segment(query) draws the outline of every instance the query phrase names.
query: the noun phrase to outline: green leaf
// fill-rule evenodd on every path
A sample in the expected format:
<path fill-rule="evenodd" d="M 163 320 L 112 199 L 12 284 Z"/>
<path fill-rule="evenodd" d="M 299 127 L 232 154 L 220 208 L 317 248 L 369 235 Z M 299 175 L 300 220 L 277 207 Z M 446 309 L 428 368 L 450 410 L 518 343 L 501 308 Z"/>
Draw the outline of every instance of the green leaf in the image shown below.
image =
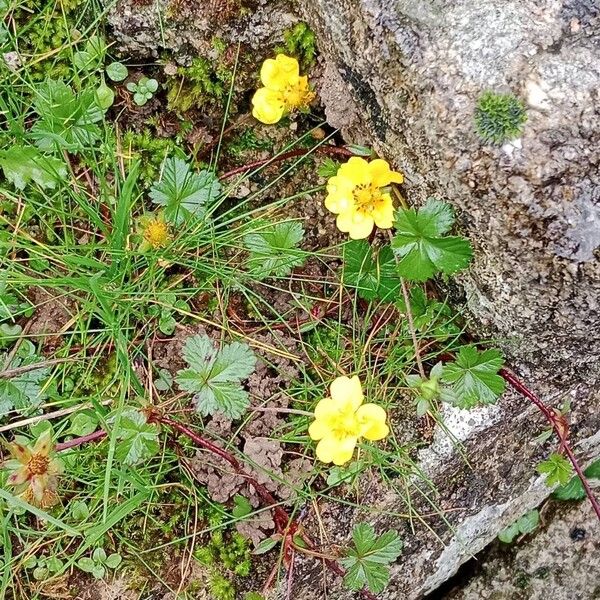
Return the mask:
<path fill-rule="evenodd" d="M 391 248 L 387 245 L 375 252 L 366 240 L 356 240 L 347 243 L 344 248 L 344 255 L 343 278 L 344 283 L 356 287 L 359 295 L 366 300 L 373 300 L 377 298 L 385 301 L 395 297 L 401 284 L 396 269 L 396 261 Z"/>
<path fill-rule="evenodd" d="M 95 145 L 100 139 L 100 130 L 97 123 L 103 119 L 104 111 L 97 103 L 95 90 L 87 88 L 76 94 L 71 88 L 61 81 L 49 79 L 39 86 L 34 102 L 35 109 L 39 117 L 31 129 L 31 133 L 36 141 L 36 145 L 43 151 L 53 151 L 56 147 L 73 152 L 79 152 Z"/>
<path fill-rule="evenodd" d="M 240 519 L 249 515 L 252 511 L 252 507 L 249 501 L 246 497 L 236 494 L 234 498 L 234 507 L 232 511 L 233 516 Z"/>
<path fill-rule="evenodd" d="M 557 453 L 553 453 L 550 457 L 538 465 L 537 470 L 540 474 L 547 474 L 546 482 L 547 486 L 551 487 L 556 484 L 565 485 L 568 483 L 572 475 L 572 467 L 570 462 L 563 456 Z"/>
<path fill-rule="evenodd" d="M 96 90 L 96 101 L 99 107 L 104 110 L 108 110 L 112 105 L 114 101 L 115 95 L 113 90 L 103 81 L 100 85 Z"/>
<path fill-rule="evenodd" d="M 347 570 L 344 582 L 349 589 L 358 590 L 366 586 L 371 592 L 376 594 L 382 592 L 389 580 L 389 569 L 388 565 L 396 560 L 402 551 L 402 542 L 396 531 L 389 531 L 378 537 L 370 524 L 360 523 L 354 527 L 353 534 L 354 547 L 349 548 L 346 556 L 340 561 Z"/>
<path fill-rule="evenodd" d="M 66 179 L 67 172 L 64 162 L 56 158 L 45 156 L 34 146 L 14 145 L 7 149 L 0 151 L 0 165 L 7 180 L 18 189 L 23 190 L 31 181 L 43 188 L 54 189 L 59 181 Z"/>
<path fill-rule="evenodd" d="M 505 381 L 498 373 L 503 365 L 503 359 L 501 353 L 494 349 L 479 351 L 473 346 L 464 346 L 458 353 L 455 362 L 443 366 L 441 382 L 449 386 L 453 399 L 453 403 L 460 408 L 467 409 L 482 404 L 494 404 L 505 389 Z"/>
<path fill-rule="evenodd" d="M 106 74 L 112 81 L 116 82 L 120 82 L 127 78 L 128 74 L 128 70 L 126 66 L 119 62 L 111 62 L 106 68 Z"/>
<path fill-rule="evenodd" d="M 395 224 L 396 232 L 392 245 L 399 260 L 397 269 L 400 276 L 413 281 L 425 281 L 439 272 L 449 275 L 465 268 L 471 260 L 472 250 L 469 242 L 464 238 L 456 236 L 441 237 L 450 229 L 454 221 L 454 215 L 449 204 L 431 198 L 417 211 L 413 208 L 397 210 Z"/>
<path fill-rule="evenodd" d="M 276 546 L 281 540 L 274 536 L 272 536 L 261 541 L 251 554 L 258 555 L 265 554 Z"/>
<path fill-rule="evenodd" d="M 116 553 L 113 553 L 108 556 L 104 562 L 104 564 L 107 568 L 111 569 L 115 569 L 119 566 L 122 561 L 122 558 L 120 554 Z"/>
<path fill-rule="evenodd" d="M 600 458 L 591 464 L 586 470 L 585 468 L 584 474 L 587 479 L 596 479 L 596 480 L 600 479 Z"/>
<path fill-rule="evenodd" d="M 134 409 L 127 409 L 121 415 L 117 437 L 118 441 L 115 451 L 115 455 L 116 459 L 128 465 L 133 465 L 156 454 L 159 449 L 158 435 L 159 431 L 157 426 L 147 423 L 145 416 L 140 412 Z"/>
<path fill-rule="evenodd" d="M 80 412 L 70 417 L 71 424 L 69 428 L 68 433 L 78 437 L 90 434 L 95 430 L 98 424 L 98 418 L 93 414 L 86 412 Z"/>
<path fill-rule="evenodd" d="M 530 533 L 536 529 L 539 524 L 540 519 L 539 510 L 533 509 L 521 517 L 517 522 L 518 527 L 521 534 L 526 534 Z"/>
<path fill-rule="evenodd" d="M 586 497 L 586 492 L 580 477 L 575 475 L 567 484 L 558 487 L 553 493 L 553 497 L 559 500 L 565 501 L 570 500 L 580 500 Z M 600 460 L 595 460 L 584 472 L 584 476 L 589 480 L 596 480 L 600 479 Z"/>
<path fill-rule="evenodd" d="M 501 542 L 509 544 L 519 535 L 519 528 L 517 522 L 510 525 L 504 529 L 498 534 L 498 538 Z"/>
<path fill-rule="evenodd" d="M 106 573 L 105 567 L 101 564 L 96 564 L 98 565 L 95 565 L 91 572 L 94 578 L 97 579 L 103 579 Z"/>
<path fill-rule="evenodd" d="M 220 350 L 216 350 L 207 335 L 195 335 L 187 339 L 183 351 L 183 356 L 190 368 L 179 371 L 176 380 L 182 390 L 195 393 L 194 400 L 198 412 L 204 416 L 220 412 L 232 419 L 237 419 L 244 413 L 249 404 L 248 394 L 241 388 L 241 381 L 249 376 L 255 369 L 256 357 L 248 345 L 236 342 L 223 346 Z"/>
<path fill-rule="evenodd" d="M 168 158 L 163 162 L 161 179 L 154 183 L 149 194 L 153 202 L 164 208 L 165 217 L 174 224 L 180 224 L 190 217 L 201 218 L 205 213 L 207 203 L 216 199 L 221 192 L 221 185 L 217 177 L 212 172 L 204 170 L 197 173 L 184 161 L 178 158 Z"/>
<path fill-rule="evenodd" d="M 303 226 L 297 222 L 290 221 L 281 223 L 266 225 L 259 231 L 244 235 L 244 243 L 249 253 L 247 267 L 255 278 L 262 279 L 269 277 L 284 277 L 290 274 L 292 269 L 303 264 L 305 260 L 305 253 L 297 249 L 304 236 Z"/>
<path fill-rule="evenodd" d="M 104 549 L 99 547 L 94 550 L 92 554 L 92 560 L 96 563 L 103 563 L 106 559 L 107 555 Z"/>
<path fill-rule="evenodd" d="M 48 368 L 39 368 L 21 374 L 10 379 L 0 379 L 0 417 L 6 414 L 12 410 L 15 410 L 21 414 L 28 415 L 34 413 L 45 399 L 47 395 L 40 385 L 43 380 L 48 377 L 50 372 Z M 34 364 L 39 361 L 39 357 L 33 355 L 22 359 L 18 356 L 14 357 L 8 368 L 11 369 Z M 0 356 L 0 362 L 4 357 Z"/>
<path fill-rule="evenodd" d="M 338 171 L 340 164 L 329 157 L 326 157 L 318 168 L 317 172 L 319 176 L 328 179 L 336 175 Z"/>
<path fill-rule="evenodd" d="M 74 520 L 79 521 L 83 521 L 89 517 L 90 512 L 88 507 L 86 503 L 81 500 L 77 500 L 72 504 L 71 509 L 71 515 Z"/>
<path fill-rule="evenodd" d="M 92 572 L 96 566 L 94 561 L 88 557 L 83 557 L 78 560 L 77 565 L 79 569 L 87 573 L 92 573 Z"/>

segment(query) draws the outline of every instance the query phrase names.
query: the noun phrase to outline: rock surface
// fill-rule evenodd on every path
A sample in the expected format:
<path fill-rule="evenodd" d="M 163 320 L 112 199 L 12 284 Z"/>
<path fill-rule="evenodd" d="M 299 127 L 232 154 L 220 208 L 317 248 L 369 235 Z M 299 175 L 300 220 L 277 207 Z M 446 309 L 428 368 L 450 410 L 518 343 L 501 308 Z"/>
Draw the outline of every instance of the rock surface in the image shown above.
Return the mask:
<path fill-rule="evenodd" d="M 508 547 L 499 543 L 481 559 L 481 565 L 477 566 L 478 573 L 465 585 L 444 594 L 445 600 L 543 600 L 551 597 L 557 600 L 592 600 L 600 598 L 600 578 L 598 574 L 598 557 L 600 553 L 600 526 L 588 503 L 583 503 L 552 508 L 541 517 L 546 523 L 540 530 L 521 543 L 515 543 Z"/>

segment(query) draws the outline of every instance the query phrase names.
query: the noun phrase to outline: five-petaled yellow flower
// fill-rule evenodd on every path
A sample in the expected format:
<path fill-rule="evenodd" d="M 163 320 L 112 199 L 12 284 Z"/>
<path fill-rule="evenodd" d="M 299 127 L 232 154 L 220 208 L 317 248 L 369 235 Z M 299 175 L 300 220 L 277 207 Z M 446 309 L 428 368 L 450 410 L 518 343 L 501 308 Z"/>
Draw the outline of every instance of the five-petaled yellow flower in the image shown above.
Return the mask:
<path fill-rule="evenodd" d="M 58 476 L 62 471 L 61 463 L 53 457 L 53 446 L 50 432 L 46 432 L 40 436 L 32 449 L 23 444 L 15 442 L 6 445 L 12 457 L 4 463 L 4 467 L 12 471 L 7 480 L 7 484 L 14 487 L 16 493 L 29 503 L 42 508 L 48 508 L 58 503 L 59 498 L 56 492 L 58 484 Z"/>
<path fill-rule="evenodd" d="M 325 200 L 325 205 L 328 210 L 337 215 L 336 223 L 339 230 L 348 233 L 352 239 L 362 239 L 368 237 L 372 232 L 374 225 L 383 229 L 390 229 L 393 225 L 393 203 L 388 187 L 392 183 L 402 183 L 404 179 L 401 173 L 390 170 L 389 164 L 385 160 L 377 159 L 369 162 L 359 157 L 351 157 L 347 163 L 341 165 L 336 175 L 330 178 L 327 184 L 327 190 L 328 194 Z"/>
<path fill-rule="evenodd" d="M 275 59 L 266 59 L 262 66 L 260 76 L 263 87 L 258 89 L 252 98 L 253 116 L 262 123 L 269 124 L 277 123 L 285 114 L 297 109 L 307 108 L 315 96 L 309 86 L 307 76 L 299 76 L 299 64 L 296 59 L 279 53 Z"/>
<path fill-rule="evenodd" d="M 375 441 L 385 438 L 389 433 L 389 429 L 386 423 L 386 412 L 382 407 L 372 403 L 363 404 L 363 394 L 360 380 L 356 375 L 351 378 L 343 376 L 335 379 L 330 386 L 330 396 L 320 401 L 315 408 L 315 419 L 309 427 L 309 434 L 312 439 L 318 441 L 316 450 L 317 458 L 325 463 L 333 463 L 337 465 L 342 465 L 350 461 L 359 438 L 363 437 L 368 440 Z"/>

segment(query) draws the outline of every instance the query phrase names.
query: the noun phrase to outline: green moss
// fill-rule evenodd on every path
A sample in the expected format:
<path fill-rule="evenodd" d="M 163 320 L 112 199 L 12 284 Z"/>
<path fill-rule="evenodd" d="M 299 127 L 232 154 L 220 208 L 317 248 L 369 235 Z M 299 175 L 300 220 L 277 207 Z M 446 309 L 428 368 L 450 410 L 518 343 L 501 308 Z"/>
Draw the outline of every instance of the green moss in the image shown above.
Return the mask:
<path fill-rule="evenodd" d="M 521 134 L 523 125 L 526 121 L 527 117 L 523 103 L 512 94 L 498 94 L 491 91 L 487 91 L 479 97 L 475 111 L 475 124 L 477 132 L 483 141 L 499 145 L 505 142 L 516 138 Z"/>
<path fill-rule="evenodd" d="M 245 152 L 259 150 L 273 150 L 273 143 L 271 140 L 259 139 L 254 128 L 246 128 L 228 144 L 227 149 L 230 155 L 237 159 L 242 158 Z"/>
<path fill-rule="evenodd" d="M 301 22 L 284 32 L 284 44 L 276 49 L 277 52 L 284 53 L 296 57 L 304 69 L 310 67 L 314 62 L 316 54 L 316 38 L 314 33 L 306 23 Z"/>
<path fill-rule="evenodd" d="M 236 590 L 232 582 L 217 572 L 214 572 L 209 579 L 209 589 L 214 600 L 235 600 Z"/>
<path fill-rule="evenodd" d="M 228 94 L 232 78 L 232 71 L 217 62 L 215 63 L 202 57 L 197 57 L 189 67 L 178 67 L 175 75 L 169 77 L 166 83 L 168 108 L 179 113 L 184 113 L 193 108 L 201 108 L 222 104 Z"/>
<path fill-rule="evenodd" d="M 123 139 L 123 148 L 129 160 L 141 159 L 140 172 L 140 180 L 144 185 L 149 186 L 158 178 L 163 160 L 167 157 L 175 156 L 181 158 L 185 158 L 185 155 L 178 144 L 176 139 L 157 137 L 148 127 L 141 133 L 130 131 L 125 132 Z"/>

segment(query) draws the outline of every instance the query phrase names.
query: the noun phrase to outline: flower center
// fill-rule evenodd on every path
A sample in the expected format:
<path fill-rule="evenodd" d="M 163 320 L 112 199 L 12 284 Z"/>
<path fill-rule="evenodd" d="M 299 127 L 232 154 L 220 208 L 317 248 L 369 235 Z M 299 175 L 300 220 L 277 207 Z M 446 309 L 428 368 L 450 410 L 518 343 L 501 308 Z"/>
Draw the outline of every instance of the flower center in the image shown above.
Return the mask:
<path fill-rule="evenodd" d="M 47 473 L 49 465 L 49 459 L 47 456 L 39 455 L 33 455 L 27 464 L 27 468 L 28 472 L 32 475 L 41 475 Z"/>
<path fill-rule="evenodd" d="M 166 223 L 159 221 L 154 221 L 148 224 L 144 232 L 144 236 L 150 244 L 154 247 L 158 247 L 162 245 L 167 241 L 168 237 L 168 229 Z"/>
<path fill-rule="evenodd" d="M 282 94 L 284 103 L 289 110 L 308 106 L 314 97 L 314 93 L 309 90 L 307 83 L 300 81 L 295 82 L 290 82 L 284 89 Z"/>
<path fill-rule="evenodd" d="M 353 194 L 357 211 L 367 213 L 372 213 L 383 200 L 381 189 L 371 184 L 360 184 L 355 187 Z"/>
<path fill-rule="evenodd" d="M 354 412 L 352 413 L 339 413 L 339 414 L 332 429 L 336 438 L 356 437 L 358 436 L 359 424 Z"/>

